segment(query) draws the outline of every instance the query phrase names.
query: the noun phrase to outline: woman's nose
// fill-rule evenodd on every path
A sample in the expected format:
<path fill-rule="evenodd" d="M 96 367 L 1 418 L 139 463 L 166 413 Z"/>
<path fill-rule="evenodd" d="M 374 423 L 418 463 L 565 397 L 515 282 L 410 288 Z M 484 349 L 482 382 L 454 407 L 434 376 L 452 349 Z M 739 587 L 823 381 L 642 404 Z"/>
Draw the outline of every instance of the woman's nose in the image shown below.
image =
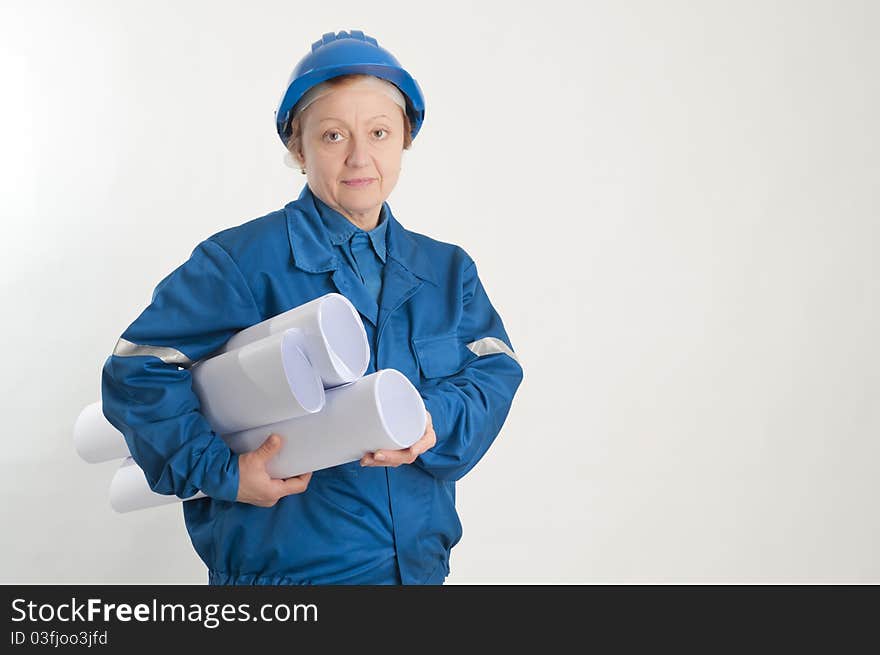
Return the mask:
<path fill-rule="evenodd" d="M 364 138 L 360 137 L 354 137 L 351 141 L 351 145 L 346 162 L 350 167 L 361 167 L 366 166 L 369 162 L 369 157 L 368 144 Z"/>

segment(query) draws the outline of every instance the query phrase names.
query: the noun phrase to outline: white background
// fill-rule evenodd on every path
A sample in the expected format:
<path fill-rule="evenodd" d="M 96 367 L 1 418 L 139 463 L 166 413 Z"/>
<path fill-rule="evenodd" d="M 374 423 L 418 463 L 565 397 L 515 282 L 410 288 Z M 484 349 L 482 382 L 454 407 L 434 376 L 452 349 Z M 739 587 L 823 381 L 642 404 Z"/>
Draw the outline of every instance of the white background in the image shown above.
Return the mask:
<path fill-rule="evenodd" d="M 426 120 L 389 202 L 405 227 L 462 246 L 471 254 L 524 366 L 525 377 L 505 427 L 484 460 L 458 485 L 464 537 L 452 552 L 450 583 L 619 583 L 880 582 L 880 443 L 880 328 L 878 259 L 880 204 L 880 4 L 873 2 L 449 2 L 415 5 L 410 2 L 3 2 L 0 11 L 0 212 L 2 216 L 2 405 L 0 582 L 203 583 L 207 572 L 189 542 L 179 504 L 121 516 L 109 509 L 107 487 L 117 464 L 85 465 L 72 450 L 71 429 L 80 408 L 100 398 L 100 368 L 122 332 L 148 303 L 153 287 L 208 235 L 279 208 L 298 195 L 305 178 L 285 165 L 272 116 L 293 66 L 324 32 L 361 28 L 390 50 L 416 78 L 426 94 Z"/>

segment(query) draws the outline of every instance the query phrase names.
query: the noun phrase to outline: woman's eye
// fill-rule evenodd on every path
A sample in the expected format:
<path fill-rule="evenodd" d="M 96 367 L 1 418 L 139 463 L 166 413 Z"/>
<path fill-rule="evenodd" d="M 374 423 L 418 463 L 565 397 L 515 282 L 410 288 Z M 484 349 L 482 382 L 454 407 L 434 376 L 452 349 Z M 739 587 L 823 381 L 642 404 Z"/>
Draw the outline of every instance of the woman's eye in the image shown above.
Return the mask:
<path fill-rule="evenodd" d="M 339 142 L 343 137 L 342 133 L 335 131 L 325 132 L 324 139 L 332 143 Z M 387 138 L 388 131 L 384 128 L 378 128 L 372 132 L 381 140 Z"/>

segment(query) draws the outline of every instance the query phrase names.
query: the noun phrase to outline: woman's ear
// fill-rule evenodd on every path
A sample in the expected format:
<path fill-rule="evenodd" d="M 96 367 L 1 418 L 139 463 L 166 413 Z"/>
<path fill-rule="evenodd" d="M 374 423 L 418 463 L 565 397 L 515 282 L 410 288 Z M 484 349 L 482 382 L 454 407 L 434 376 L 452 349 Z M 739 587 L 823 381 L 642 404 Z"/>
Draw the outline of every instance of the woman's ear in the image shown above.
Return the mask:
<path fill-rule="evenodd" d="M 295 163 L 297 167 L 303 167 L 305 163 L 305 156 L 302 147 L 302 142 L 298 140 L 290 145 L 292 146 L 289 150 L 291 154 L 292 159 Z"/>
<path fill-rule="evenodd" d="M 304 170 L 304 163 L 301 158 L 295 155 L 292 151 L 289 150 L 284 153 L 284 162 L 286 166 L 290 168 Z"/>

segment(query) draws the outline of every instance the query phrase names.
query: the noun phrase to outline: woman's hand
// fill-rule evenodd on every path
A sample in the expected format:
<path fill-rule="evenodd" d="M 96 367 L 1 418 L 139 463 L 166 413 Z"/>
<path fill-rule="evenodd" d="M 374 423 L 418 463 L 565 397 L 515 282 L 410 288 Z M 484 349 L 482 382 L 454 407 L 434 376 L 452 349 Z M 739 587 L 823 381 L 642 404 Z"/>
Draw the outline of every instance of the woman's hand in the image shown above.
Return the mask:
<path fill-rule="evenodd" d="M 306 489 L 312 474 L 310 472 L 284 479 L 272 479 L 266 471 L 266 463 L 280 450 L 282 442 L 280 436 L 272 433 L 260 447 L 251 452 L 239 455 L 239 467 L 240 477 L 237 501 L 263 507 L 273 507 L 280 498 L 288 495 L 303 493 Z"/>
<path fill-rule="evenodd" d="M 402 464 L 412 464 L 419 455 L 433 447 L 436 443 L 436 435 L 434 431 L 430 413 L 426 409 L 427 423 L 425 431 L 421 438 L 409 448 L 398 450 L 381 450 L 374 453 L 368 453 L 360 460 L 361 466 L 387 466 L 396 467 Z"/>

